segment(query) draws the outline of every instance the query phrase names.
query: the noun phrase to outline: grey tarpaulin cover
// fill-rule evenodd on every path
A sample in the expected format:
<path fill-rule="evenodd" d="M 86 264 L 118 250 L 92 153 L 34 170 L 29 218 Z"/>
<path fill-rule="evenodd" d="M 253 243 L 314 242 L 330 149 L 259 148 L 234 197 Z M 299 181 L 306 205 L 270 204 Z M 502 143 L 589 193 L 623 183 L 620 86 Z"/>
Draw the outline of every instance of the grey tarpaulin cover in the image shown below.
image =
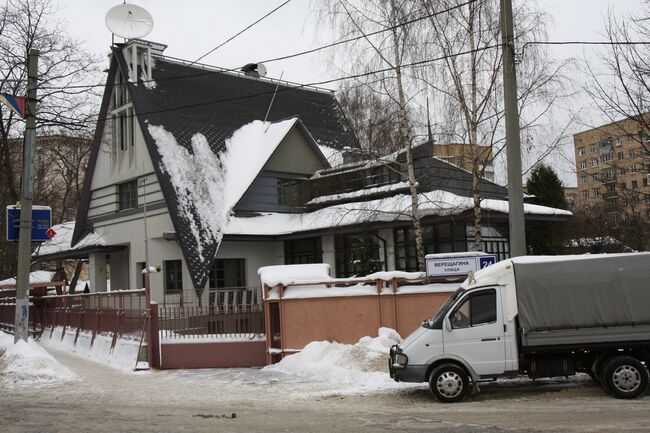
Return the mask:
<path fill-rule="evenodd" d="M 519 316 L 519 323 L 524 333 L 585 328 L 650 325 L 650 254 L 630 254 L 598 257 L 586 256 L 584 260 L 556 261 L 529 263 L 514 263 Z"/>

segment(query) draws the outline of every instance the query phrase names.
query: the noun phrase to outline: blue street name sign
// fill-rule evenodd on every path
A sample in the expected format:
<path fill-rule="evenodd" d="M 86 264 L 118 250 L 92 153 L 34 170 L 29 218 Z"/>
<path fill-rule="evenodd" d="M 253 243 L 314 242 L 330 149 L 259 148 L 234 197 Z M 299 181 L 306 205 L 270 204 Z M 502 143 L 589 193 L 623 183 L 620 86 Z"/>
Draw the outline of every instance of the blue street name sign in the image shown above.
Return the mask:
<path fill-rule="evenodd" d="M 51 226 L 51 208 L 47 206 L 40 206 L 34 205 L 32 209 L 32 241 L 37 242 L 45 241 L 50 239 L 46 232 Z M 14 205 L 6 206 L 6 237 L 7 241 L 18 241 L 19 239 L 20 206 Z"/>

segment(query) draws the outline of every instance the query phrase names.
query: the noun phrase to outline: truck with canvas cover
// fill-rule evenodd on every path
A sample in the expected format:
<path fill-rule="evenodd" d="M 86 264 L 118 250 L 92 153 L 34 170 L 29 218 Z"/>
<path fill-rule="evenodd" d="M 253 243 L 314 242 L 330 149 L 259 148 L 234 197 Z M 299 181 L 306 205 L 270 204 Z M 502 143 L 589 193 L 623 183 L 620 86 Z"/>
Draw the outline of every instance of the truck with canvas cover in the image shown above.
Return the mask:
<path fill-rule="evenodd" d="M 390 374 L 396 381 L 413 382 L 429 382 L 432 393 L 442 402 L 460 401 L 481 382 L 499 378 L 526 375 L 531 378 L 569 376 L 579 372 L 588 373 L 608 393 L 619 398 L 633 398 L 643 395 L 648 387 L 650 355 L 650 253 L 565 256 L 528 256 L 505 260 L 470 275 L 442 307 L 399 345 L 391 347 L 389 363 Z"/>

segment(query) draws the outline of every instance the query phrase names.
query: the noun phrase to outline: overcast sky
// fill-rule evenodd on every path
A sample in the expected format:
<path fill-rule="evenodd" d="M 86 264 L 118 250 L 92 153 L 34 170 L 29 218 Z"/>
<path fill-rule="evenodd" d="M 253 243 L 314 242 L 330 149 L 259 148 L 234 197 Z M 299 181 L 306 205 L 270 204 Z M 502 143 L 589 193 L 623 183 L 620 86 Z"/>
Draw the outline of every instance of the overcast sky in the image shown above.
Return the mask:
<path fill-rule="evenodd" d="M 150 12 L 154 19 L 154 29 L 145 39 L 168 45 L 165 55 L 191 60 L 195 60 L 281 3 L 283 0 L 190 0 L 181 2 L 168 0 L 133 0 L 128 2 L 142 6 Z M 318 27 L 312 8 L 318 2 L 307 0 L 294 0 L 283 8 L 204 59 L 203 63 L 229 68 L 260 61 L 316 47 L 331 41 L 332 36 L 324 26 Z M 556 41 L 569 40 L 603 40 L 604 20 L 609 7 L 619 13 L 640 10 L 640 0 L 537 0 L 538 5 L 552 16 L 547 39 Z M 104 18 L 107 10 L 122 2 L 114 0 L 55 0 L 58 5 L 58 15 L 67 21 L 67 30 L 71 36 L 82 40 L 87 50 L 100 54 L 107 54 L 112 35 L 106 27 Z M 328 65 L 326 54 L 322 52 L 279 62 L 267 63 L 268 77 L 279 78 L 284 71 L 283 79 L 303 83 L 312 83 L 342 76 L 340 72 Z M 562 46 L 550 48 L 551 55 L 558 59 L 571 58 L 596 58 L 598 51 L 593 47 Z M 574 132 L 602 122 L 597 113 L 589 113 L 587 98 L 576 98 L 571 109 L 585 112 L 583 127 L 577 126 Z M 566 183 L 576 184 L 566 167 L 562 176 Z"/>

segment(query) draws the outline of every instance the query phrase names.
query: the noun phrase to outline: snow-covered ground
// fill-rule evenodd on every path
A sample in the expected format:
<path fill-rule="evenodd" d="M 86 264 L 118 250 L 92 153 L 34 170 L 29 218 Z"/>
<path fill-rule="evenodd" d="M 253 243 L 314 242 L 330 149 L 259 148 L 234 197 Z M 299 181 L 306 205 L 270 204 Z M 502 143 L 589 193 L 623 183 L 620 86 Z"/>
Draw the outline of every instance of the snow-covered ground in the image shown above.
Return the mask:
<path fill-rule="evenodd" d="M 63 336 L 63 327 L 56 327 L 50 339 L 49 332 L 46 332 L 38 342 L 42 347 L 63 350 L 87 359 L 128 373 L 133 371 L 135 366 L 139 348 L 139 341 L 125 339 L 123 338 L 118 339 L 115 346 L 111 352 L 112 336 L 97 334 L 91 348 L 91 344 L 92 334 L 87 331 L 81 331 L 75 345 L 75 330 L 67 330 Z"/>
<path fill-rule="evenodd" d="M 20 341 L 14 344 L 14 336 L 4 332 L 0 331 L 0 384 L 6 385 L 29 386 L 64 382 L 75 380 L 77 376 L 71 371 L 57 361 L 31 338 L 28 342 Z"/>

